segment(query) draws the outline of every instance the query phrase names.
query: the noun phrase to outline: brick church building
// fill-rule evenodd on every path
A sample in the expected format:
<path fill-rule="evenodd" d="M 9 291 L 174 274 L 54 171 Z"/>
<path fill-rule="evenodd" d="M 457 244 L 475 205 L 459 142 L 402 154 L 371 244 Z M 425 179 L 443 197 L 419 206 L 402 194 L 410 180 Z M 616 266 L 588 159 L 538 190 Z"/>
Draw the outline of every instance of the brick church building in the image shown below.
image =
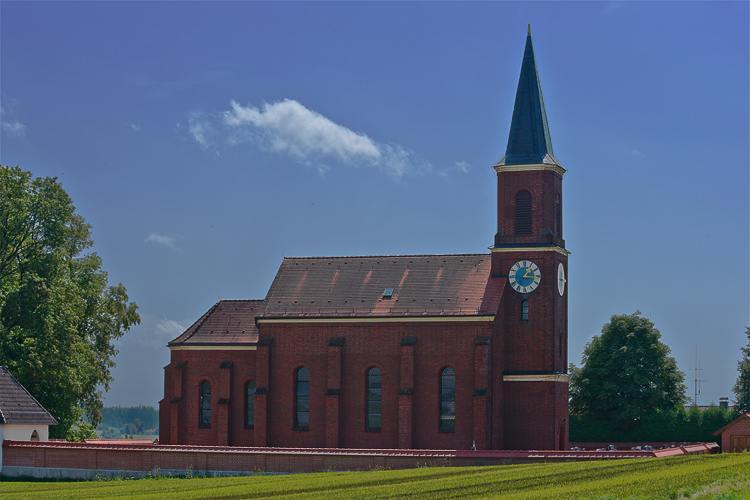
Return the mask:
<path fill-rule="evenodd" d="M 497 232 L 489 254 L 284 258 L 264 300 L 221 300 L 169 345 L 171 360 L 164 373 L 164 398 L 160 403 L 160 443 L 165 444 L 312 448 L 491 449 L 566 449 L 568 444 L 567 305 L 567 261 L 562 222 L 562 182 L 565 169 L 554 156 L 531 37 L 528 33 L 505 156 L 493 166 L 497 174 Z"/>

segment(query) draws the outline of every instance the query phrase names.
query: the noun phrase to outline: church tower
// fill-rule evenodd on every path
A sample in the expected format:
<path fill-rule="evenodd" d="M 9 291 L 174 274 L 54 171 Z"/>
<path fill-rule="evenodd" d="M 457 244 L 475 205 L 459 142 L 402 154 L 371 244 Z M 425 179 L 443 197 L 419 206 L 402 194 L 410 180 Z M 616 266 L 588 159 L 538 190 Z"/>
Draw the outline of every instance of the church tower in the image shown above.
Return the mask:
<path fill-rule="evenodd" d="M 563 200 L 562 181 L 566 170 L 554 155 L 543 96 L 529 26 L 506 152 L 494 166 L 497 173 L 497 199 L 498 223 L 492 253 L 492 275 L 507 279 L 500 308 L 502 339 L 495 347 L 497 359 L 502 359 L 502 375 L 497 374 L 495 380 L 502 385 L 502 404 L 495 408 L 503 413 L 498 420 L 495 447 L 506 449 L 566 449 L 568 445 L 567 302 L 568 253 L 563 236 Z"/>

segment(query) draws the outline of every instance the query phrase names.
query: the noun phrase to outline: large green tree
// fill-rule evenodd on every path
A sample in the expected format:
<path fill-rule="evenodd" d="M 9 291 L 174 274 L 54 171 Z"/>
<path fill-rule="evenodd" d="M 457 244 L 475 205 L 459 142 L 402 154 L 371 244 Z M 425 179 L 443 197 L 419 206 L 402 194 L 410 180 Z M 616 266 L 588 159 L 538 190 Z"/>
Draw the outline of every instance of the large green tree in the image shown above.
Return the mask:
<path fill-rule="evenodd" d="M 683 405 L 686 400 L 685 395 L 684 374 L 678 370 L 675 360 L 669 356 L 670 350 L 660 339 L 660 333 L 649 320 L 636 311 L 633 315 L 614 315 L 609 323 L 605 324 L 601 336 L 596 336 L 585 346 L 581 368 L 571 365 L 570 394 L 570 411 L 575 414 L 607 422 L 615 428 L 625 430 L 634 428 L 645 418 L 661 413 L 673 411 Z"/>
<path fill-rule="evenodd" d="M 109 286 L 100 258 L 94 253 L 83 253 L 93 245 L 90 225 L 77 213 L 71 199 L 56 178 L 34 178 L 31 173 L 18 167 L 0 166 L 0 361 L 60 423 L 49 430 L 52 437 L 82 436 L 82 430 L 98 425 L 103 401 L 102 389 L 107 391 L 113 379 L 109 369 L 115 366 L 113 359 L 117 352 L 112 343 L 140 321 L 136 305 L 129 301 L 124 285 Z"/>
<path fill-rule="evenodd" d="M 750 327 L 746 327 L 746 334 L 748 338 L 748 342 L 747 346 L 741 348 L 742 358 L 738 363 L 738 370 L 739 374 L 736 383 L 733 388 L 733 392 L 735 396 L 735 410 L 740 413 L 750 412 Z"/>

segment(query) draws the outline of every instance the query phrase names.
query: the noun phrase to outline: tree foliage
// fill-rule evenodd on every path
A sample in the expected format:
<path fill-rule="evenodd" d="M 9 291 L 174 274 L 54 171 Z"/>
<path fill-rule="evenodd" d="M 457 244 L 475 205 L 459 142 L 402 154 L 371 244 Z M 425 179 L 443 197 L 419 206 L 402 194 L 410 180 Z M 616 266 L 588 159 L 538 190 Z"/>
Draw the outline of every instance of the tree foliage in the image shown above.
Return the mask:
<path fill-rule="evenodd" d="M 631 429 L 646 418 L 655 414 L 672 412 L 682 406 L 686 400 L 685 395 L 684 374 L 678 370 L 675 360 L 667 354 L 671 351 L 660 339 L 660 334 L 651 321 L 642 317 L 637 310 L 633 315 L 614 315 L 609 323 L 605 324 L 601 336 L 596 336 L 585 346 L 581 368 L 571 365 L 570 395 L 570 409 L 572 413 L 610 422 L 615 428 L 625 430 Z"/>
<path fill-rule="evenodd" d="M 614 443 L 637 442 L 671 442 L 675 443 L 692 442 L 719 442 L 721 437 L 713 436 L 714 432 L 734 420 L 735 416 L 733 411 L 718 406 L 712 405 L 702 411 L 695 404 L 687 410 L 683 407 L 670 411 L 651 414 L 643 419 L 635 426 L 629 429 L 617 428 L 608 421 L 578 414 L 570 414 L 570 442 L 595 442 Z"/>
<path fill-rule="evenodd" d="M 133 423 L 139 431 L 146 429 L 153 429 L 158 427 L 159 421 L 158 410 L 151 406 L 142 405 L 134 407 L 121 407 L 119 406 L 103 408 L 101 412 L 102 416 L 102 420 L 99 427 L 101 429 L 108 427 L 120 428 L 129 423 Z"/>
<path fill-rule="evenodd" d="M 742 358 L 738 363 L 738 370 L 739 374 L 736 382 L 732 389 L 736 399 L 734 400 L 735 406 L 735 410 L 741 413 L 750 412 L 750 327 L 746 327 L 746 334 L 748 338 L 748 344 L 741 348 Z"/>
<path fill-rule="evenodd" d="M 129 301 L 124 285 L 109 286 L 98 254 L 83 252 L 92 246 L 91 227 L 76 211 L 71 199 L 56 178 L 33 178 L 31 173 L 18 167 L 0 166 L 0 361 L 60 423 L 49 430 L 52 438 L 85 433 L 89 425 L 95 427 L 101 419 L 99 411 L 103 405 L 101 389 L 108 390 L 112 379 L 110 371 L 116 351 L 112 343 L 140 321 L 136 305 Z"/>

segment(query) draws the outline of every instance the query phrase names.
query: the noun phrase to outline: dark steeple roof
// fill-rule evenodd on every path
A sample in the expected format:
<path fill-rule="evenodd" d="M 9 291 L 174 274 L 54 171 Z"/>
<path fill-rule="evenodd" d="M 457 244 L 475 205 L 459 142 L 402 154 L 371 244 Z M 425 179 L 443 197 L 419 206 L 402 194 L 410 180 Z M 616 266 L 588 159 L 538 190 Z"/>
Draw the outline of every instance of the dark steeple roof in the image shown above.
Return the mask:
<path fill-rule="evenodd" d="M 541 85 L 529 26 L 521 70 L 514 107 L 508 143 L 505 155 L 495 166 L 542 164 L 563 166 L 554 156 L 545 107 Z"/>

